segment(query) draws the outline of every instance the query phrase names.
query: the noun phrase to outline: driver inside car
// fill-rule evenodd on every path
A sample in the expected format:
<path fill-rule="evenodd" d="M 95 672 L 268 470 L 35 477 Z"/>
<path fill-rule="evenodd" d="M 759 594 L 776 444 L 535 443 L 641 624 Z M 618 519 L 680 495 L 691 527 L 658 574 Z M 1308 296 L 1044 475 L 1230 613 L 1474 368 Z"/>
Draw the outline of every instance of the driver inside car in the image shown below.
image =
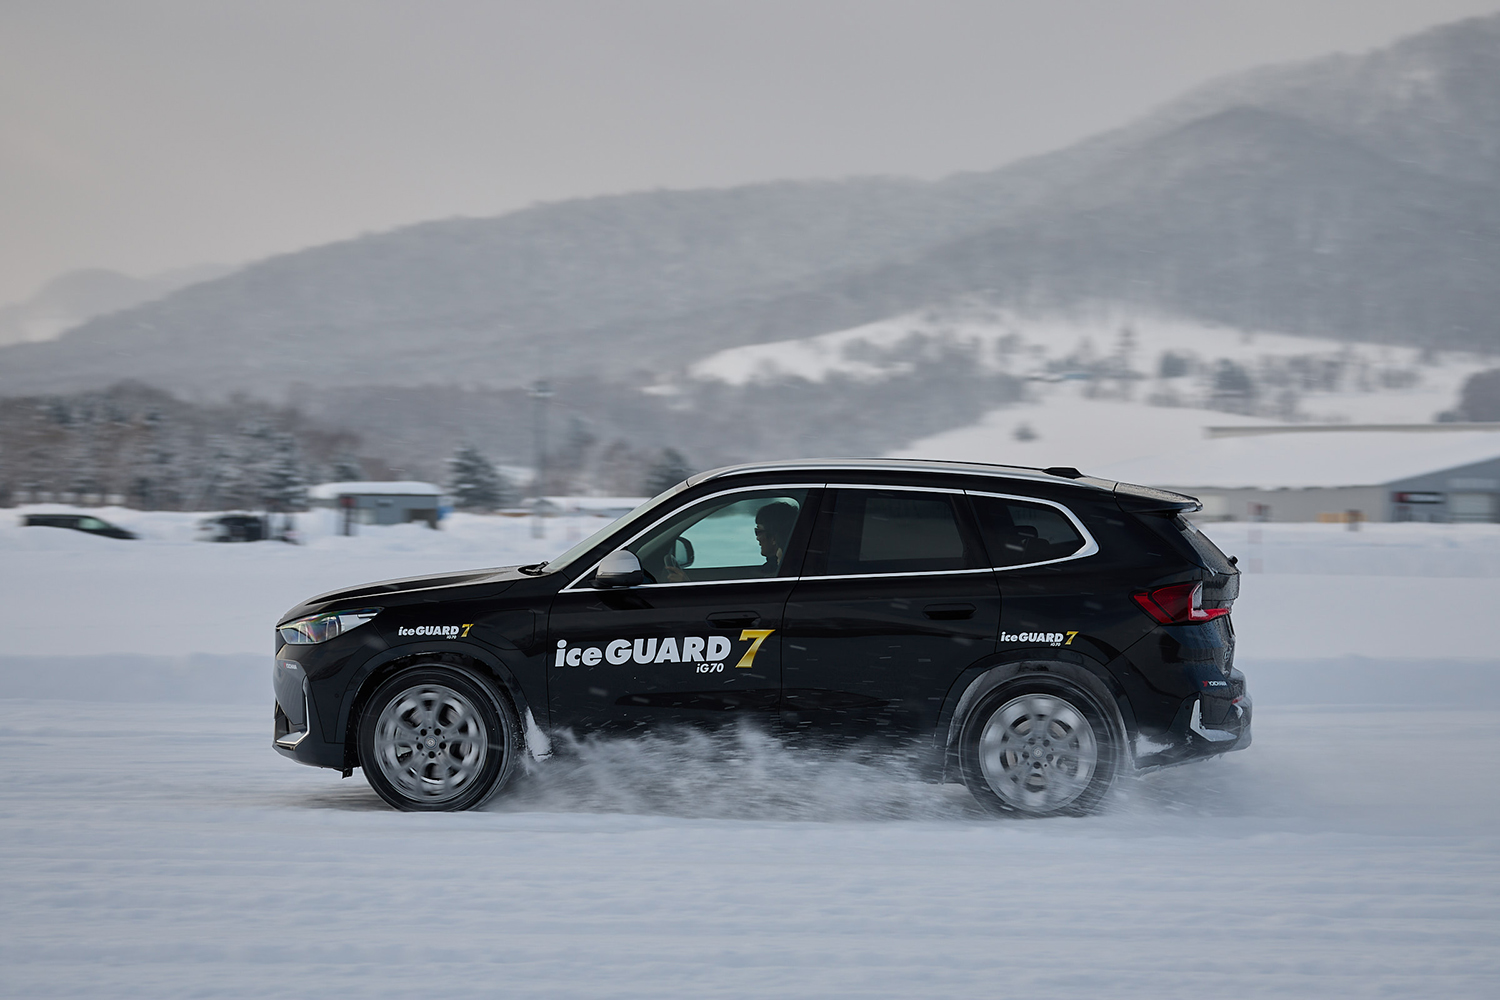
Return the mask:
<path fill-rule="evenodd" d="M 775 501 L 760 508 L 756 515 L 755 534 L 761 553 L 765 558 L 761 574 L 766 577 L 773 577 L 777 575 L 785 555 L 785 551 L 798 515 L 798 508 L 785 501 Z"/>
<path fill-rule="evenodd" d="M 753 575 L 763 577 L 773 577 L 777 575 L 798 516 L 798 507 L 781 499 L 762 506 L 756 513 L 754 529 L 755 538 L 764 561 L 755 571 Z M 690 576 L 672 553 L 668 552 L 663 558 L 665 582 L 674 583 L 690 582 Z"/>

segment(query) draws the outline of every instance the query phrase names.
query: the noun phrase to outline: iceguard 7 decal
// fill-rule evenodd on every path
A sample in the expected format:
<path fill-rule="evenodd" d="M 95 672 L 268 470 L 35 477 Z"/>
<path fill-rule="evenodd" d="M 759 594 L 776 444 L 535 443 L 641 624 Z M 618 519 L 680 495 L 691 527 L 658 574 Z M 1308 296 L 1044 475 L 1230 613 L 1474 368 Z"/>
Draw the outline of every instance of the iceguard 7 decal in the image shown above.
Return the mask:
<path fill-rule="evenodd" d="M 1076 630 L 1064 632 L 1025 632 L 1013 633 L 1001 631 L 1000 641 L 1004 642 L 1035 643 L 1043 643 L 1053 646 L 1071 645 L 1074 639 L 1080 633 Z"/>
<path fill-rule="evenodd" d="M 697 665 L 702 673 L 704 668 L 722 670 L 736 643 L 727 637 L 720 635 L 655 638 L 615 639 L 598 644 L 572 645 L 565 639 L 557 639 L 553 667 L 599 666 L 602 662 L 613 665 L 640 664 L 682 663 Z M 734 668 L 751 668 L 763 643 L 776 630 L 770 629 L 743 629 L 738 641 L 749 643 Z"/>
<path fill-rule="evenodd" d="M 461 625 L 440 625 L 405 627 L 398 627 L 397 636 L 428 636 L 444 638 L 466 638 L 474 623 L 466 623 Z"/>

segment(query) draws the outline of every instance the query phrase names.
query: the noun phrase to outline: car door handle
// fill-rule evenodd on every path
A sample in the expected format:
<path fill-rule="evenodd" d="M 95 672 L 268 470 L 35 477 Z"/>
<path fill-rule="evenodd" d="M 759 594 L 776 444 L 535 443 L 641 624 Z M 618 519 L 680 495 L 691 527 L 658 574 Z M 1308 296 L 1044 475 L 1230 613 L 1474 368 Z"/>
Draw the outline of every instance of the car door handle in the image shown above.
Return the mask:
<path fill-rule="evenodd" d="M 932 620 L 962 620 L 972 618 L 976 610 L 974 605 L 965 603 L 953 603 L 951 604 L 934 604 L 924 607 L 923 612 L 926 617 Z"/>
<path fill-rule="evenodd" d="M 758 613 L 750 610 L 743 611 L 727 611 L 708 614 L 707 619 L 710 623 L 727 628 L 738 627 L 747 627 L 753 625 L 761 619 Z"/>

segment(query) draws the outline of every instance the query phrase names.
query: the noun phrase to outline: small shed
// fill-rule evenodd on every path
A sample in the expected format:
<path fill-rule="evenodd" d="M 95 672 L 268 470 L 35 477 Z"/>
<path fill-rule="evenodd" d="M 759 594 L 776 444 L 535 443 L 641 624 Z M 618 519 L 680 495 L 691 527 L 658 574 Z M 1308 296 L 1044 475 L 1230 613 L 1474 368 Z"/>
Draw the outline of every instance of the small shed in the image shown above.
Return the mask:
<path fill-rule="evenodd" d="M 436 529 L 448 506 L 442 488 L 434 484 L 416 481 L 356 482 L 319 483 L 309 489 L 309 500 L 314 507 L 334 508 L 345 512 L 345 529 L 354 524 L 385 525 L 422 522 Z"/>

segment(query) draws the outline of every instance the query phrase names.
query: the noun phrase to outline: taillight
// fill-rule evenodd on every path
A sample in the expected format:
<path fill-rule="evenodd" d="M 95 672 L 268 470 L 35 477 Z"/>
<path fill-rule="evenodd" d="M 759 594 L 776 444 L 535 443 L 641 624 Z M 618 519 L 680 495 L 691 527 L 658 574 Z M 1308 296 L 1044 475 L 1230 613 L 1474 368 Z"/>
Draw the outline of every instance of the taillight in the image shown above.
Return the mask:
<path fill-rule="evenodd" d="M 1132 595 L 1133 600 L 1159 624 L 1181 624 L 1207 621 L 1229 613 L 1229 608 L 1204 609 L 1201 605 L 1202 585 L 1201 581 L 1172 585 Z"/>

